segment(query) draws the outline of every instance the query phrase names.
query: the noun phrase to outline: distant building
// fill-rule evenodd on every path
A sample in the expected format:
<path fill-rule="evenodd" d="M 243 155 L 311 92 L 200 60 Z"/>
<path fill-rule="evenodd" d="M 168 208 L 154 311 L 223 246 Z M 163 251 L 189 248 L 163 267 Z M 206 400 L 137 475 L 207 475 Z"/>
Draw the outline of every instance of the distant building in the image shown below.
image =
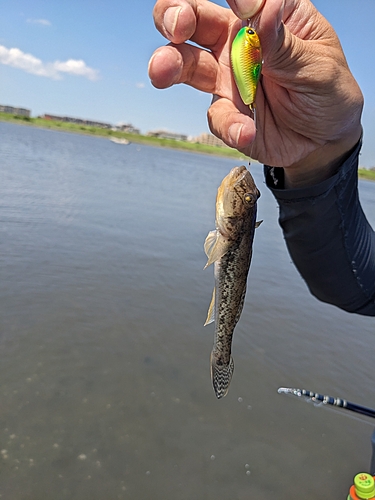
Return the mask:
<path fill-rule="evenodd" d="M 153 131 L 150 131 L 146 134 L 151 137 L 156 137 L 166 139 L 172 139 L 182 141 L 187 141 L 187 135 L 175 133 L 163 130 L 157 130 Z"/>
<path fill-rule="evenodd" d="M 136 134 L 140 134 L 140 130 L 134 127 L 133 125 L 129 124 L 122 124 L 120 125 L 116 125 L 118 126 L 114 127 L 115 130 L 124 132 L 129 133 Z"/>
<path fill-rule="evenodd" d="M 198 136 L 192 139 L 192 142 L 208 145 L 215 146 L 223 147 L 227 147 L 227 146 L 223 141 L 212 134 L 208 133 L 203 133 Z"/>
<path fill-rule="evenodd" d="M 82 119 L 73 117 L 63 116 L 58 116 L 49 114 L 45 114 L 41 116 L 42 119 L 49 120 L 61 121 L 66 122 L 73 123 L 81 125 L 91 126 L 100 128 L 104 128 L 108 129 L 112 128 L 112 125 L 108 123 L 89 120 Z"/>
<path fill-rule="evenodd" d="M 24 116 L 29 118 L 31 113 L 31 110 L 23 108 L 14 107 L 5 105 L 0 105 L 0 112 L 12 114 L 20 116 Z"/>

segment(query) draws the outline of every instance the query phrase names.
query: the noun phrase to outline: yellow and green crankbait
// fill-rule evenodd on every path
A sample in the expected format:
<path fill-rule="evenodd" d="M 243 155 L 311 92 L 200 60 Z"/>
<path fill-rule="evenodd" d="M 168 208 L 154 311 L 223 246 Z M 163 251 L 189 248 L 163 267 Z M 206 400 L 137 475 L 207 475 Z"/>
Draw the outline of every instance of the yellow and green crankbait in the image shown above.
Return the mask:
<path fill-rule="evenodd" d="M 257 88 L 261 73 L 262 63 L 262 51 L 259 38 L 255 30 L 251 27 L 245 25 L 238 33 L 232 43 L 231 58 L 232 69 L 235 81 L 241 97 L 244 103 L 249 106 L 253 112 Z"/>

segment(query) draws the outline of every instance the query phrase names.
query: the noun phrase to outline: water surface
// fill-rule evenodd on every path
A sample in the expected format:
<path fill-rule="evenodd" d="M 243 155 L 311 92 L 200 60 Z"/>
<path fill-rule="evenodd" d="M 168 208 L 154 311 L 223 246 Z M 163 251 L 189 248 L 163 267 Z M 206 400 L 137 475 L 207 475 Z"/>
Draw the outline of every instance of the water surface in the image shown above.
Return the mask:
<path fill-rule="evenodd" d="M 277 204 L 264 184 L 260 166 L 251 169 L 261 193 L 258 216 L 265 221 L 256 232 L 253 261 L 244 311 L 235 333 L 233 349 L 235 371 L 228 396 L 219 402 L 214 396 L 209 375 L 209 357 L 213 340 L 213 326 L 203 327 L 213 287 L 212 268 L 202 271 L 205 263 L 203 243 L 208 231 L 214 228 L 214 205 L 217 187 L 235 163 L 231 160 L 136 145 L 120 146 L 108 140 L 0 123 L 0 402 L 0 494 L 2 499 L 158 499 L 167 500 L 288 499 L 345 498 L 355 473 L 369 468 L 372 422 L 277 394 L 278 386 L 297 386 L 345 398 L 374 408 L 374 320 L 344 313 L 313 298 L 292 264 L 277 223 Z M 375 225 L 375 183 L 360 181 L 361 200 L 370 222 Z"/>

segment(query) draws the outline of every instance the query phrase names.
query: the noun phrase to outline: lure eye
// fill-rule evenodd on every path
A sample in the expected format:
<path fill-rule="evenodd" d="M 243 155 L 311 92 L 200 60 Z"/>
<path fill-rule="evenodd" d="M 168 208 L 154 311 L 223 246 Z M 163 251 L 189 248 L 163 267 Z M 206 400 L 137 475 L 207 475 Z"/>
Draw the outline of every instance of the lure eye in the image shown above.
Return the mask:
<path fill-rule="evenodd" d="M 247 31 L 247 34 L 252 35 L 256 34 L 255 33 L 253 29 L 249 28 Z"/>

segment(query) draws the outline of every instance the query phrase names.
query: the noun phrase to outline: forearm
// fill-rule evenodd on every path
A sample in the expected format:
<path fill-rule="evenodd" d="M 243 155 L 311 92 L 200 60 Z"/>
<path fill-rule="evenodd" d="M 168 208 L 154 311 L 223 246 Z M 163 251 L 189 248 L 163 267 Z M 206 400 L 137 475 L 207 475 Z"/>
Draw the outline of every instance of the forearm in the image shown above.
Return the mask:
<path fill-rule="evenodd" d="M 318 184 L 297 189 L 284 189 L 284 169 L 265 167 L 266 182 L 279 203 L 280 213 L 279 221 L 282 228 L 289 252 L 297 268 L 307 284 L 312 294 L 322 301 L 335 305 L 347 311 L 375 317 L 375 234 L 364 215 L 358 198 L 357 179 L 358 158 L 360 147 L 360 142 L 340 167 L 336 174 Z"/>

